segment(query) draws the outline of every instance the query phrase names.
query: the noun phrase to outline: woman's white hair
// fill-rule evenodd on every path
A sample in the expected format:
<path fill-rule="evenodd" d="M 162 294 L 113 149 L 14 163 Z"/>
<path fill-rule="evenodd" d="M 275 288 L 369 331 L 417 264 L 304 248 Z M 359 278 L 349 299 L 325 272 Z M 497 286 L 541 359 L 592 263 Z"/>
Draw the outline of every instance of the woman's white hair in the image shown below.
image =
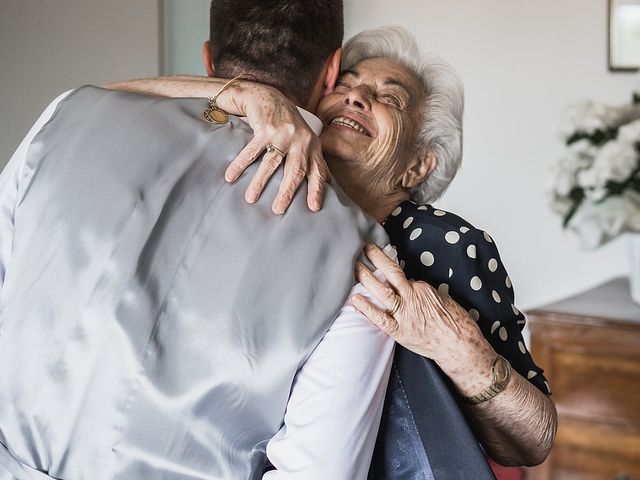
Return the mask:
<path fill-rule="evenodd" d="M 413 36 L 403 28 L 395 25 L 363 31 L 346 42 L 342 59 L 342 70 L 352 68 L 355 64 L 366 59 L 380 57 L 393 59 L 408 68 L 424 86 L 425 98 L 423 106 L 423 122 L 419 129 L 416 147 L 436 154 L 437 162 L 436 167 L 424 181 L 411 190 L 411 200 L 421 204 L 433 202 L 442 195 L 455 176 L 460 166 L 462 158 L 462 120 L 464 104 L 464 94 L 462 81 L 452 67 L 445 61 L 434 55 L 422 55 Z"/>

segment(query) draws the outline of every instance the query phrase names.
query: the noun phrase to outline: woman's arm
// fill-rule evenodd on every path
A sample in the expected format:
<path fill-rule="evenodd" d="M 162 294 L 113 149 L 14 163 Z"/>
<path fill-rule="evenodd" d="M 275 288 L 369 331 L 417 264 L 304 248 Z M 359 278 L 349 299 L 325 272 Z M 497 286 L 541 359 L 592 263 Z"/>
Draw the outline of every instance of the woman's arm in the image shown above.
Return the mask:
<path fill-rule="evenodd" d="M 306 123 L 293 103 L 273 87 L 246 80 L 239 80 L 229 86 L 217 99 L 217 105 L 229 114 L 247 117 L 247 121 L 254 131 L 254 138 L 231 163 L 225 173 L 225 179 L 230 182 L 237 180 L 247 167 L 262 155 L 268 145 L 272 145 L 285 154 L 284 178 L 272 208 L 275 213 L 283 213 L 290 204 L 296 191 L 306 176 L 308 183 L 307 203 L 312 211 L 321 209 L 324 184 L 330 181 L 330 174 L 322 154 L 320 140 Z M 223 79 L 182 75 L 174 75 L 154 78 L 140 79 L 104 84 L 104 88 L 120 90 L 156 96 L 209 98 L 217 95 L 228 80 Z M 284 159 L 278 152 L 274 151 L 266 154 L 245 195 L 246 201 L 253 203 L 258 200 L 268 181 Z"/>
<path fill-rule="evenodd" d="M 485 390 L 492 382 L 492 367 L 497 354 L 468 313 L 448 296 L 439 293 L 427 283 L 407 280 L 401 268 L 386 259 L 376 246 L 368 246 L 366 252 L 373 264 L 383 272 L 389 284 L 382 284 L 362 263 L 357 266 L 356 275 L 366 288 L 389 309 L 393 308 L 396 297 L 400 296 L 400 306 L 393 316 L 359 296 L 353 298 L 354 306 L 399 343 L 412 351 L 434 360 L 455 385 L 462 396 L 471 397 Z M 555 435 L 557 421 L 555 407 L 549 398 L 513 369 L 511 379 L 506 389 L 490 400 L 478 405 L 469 405 L 468 411 L 478 434 L 489 455 L 503 465 L 533 465 L 541 463 L 547 457 Z"/>

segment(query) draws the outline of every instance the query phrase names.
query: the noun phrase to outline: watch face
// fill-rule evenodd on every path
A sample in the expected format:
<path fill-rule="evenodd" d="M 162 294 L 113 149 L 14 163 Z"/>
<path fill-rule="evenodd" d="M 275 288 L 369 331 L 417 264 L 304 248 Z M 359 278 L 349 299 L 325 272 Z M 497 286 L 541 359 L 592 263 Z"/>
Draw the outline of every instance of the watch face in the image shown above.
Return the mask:
<path fill-rule="evenodd" d="M 507 360 L 500 356 L 499 356 L 495 364 L 494 368 L 496 378 L 496 382 L 500 385 L 505 385 L 508 381 L 510 377 L 510 366 Z"/>

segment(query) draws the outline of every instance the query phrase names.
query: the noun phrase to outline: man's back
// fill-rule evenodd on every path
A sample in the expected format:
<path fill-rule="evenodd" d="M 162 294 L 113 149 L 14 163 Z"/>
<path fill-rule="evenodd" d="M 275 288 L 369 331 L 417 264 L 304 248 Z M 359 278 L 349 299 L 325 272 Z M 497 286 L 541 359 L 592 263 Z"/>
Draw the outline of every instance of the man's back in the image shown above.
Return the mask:
<path fill-rule="evenodd" d="M 266 442 L 280 429 L 295 374 L 327 331 L 352 285 L 352 267 L 365 238 L 371 240 L 381 232 L 337 190 L 328 191 L 323 212 L 309 214 L 303 199 L 297 199 L 285 217 L 272 216 L 269 204 L 247 205 L 242 198 L 250 174 L 233 187 L 224 183 L 223 169 L 248 141 L 252 131 L 239 120 L 213 127 L 201 120 L 202 100 L 160 100 L 88 87 L 75 92 L 61 104 L 53 118 L 32 143 L 18 193 L 12 257 L 7 270 L 0 305 L 0 423 L 2 442 L 20 462 L 59 478 L 259 478 L 262 474 Z"/>

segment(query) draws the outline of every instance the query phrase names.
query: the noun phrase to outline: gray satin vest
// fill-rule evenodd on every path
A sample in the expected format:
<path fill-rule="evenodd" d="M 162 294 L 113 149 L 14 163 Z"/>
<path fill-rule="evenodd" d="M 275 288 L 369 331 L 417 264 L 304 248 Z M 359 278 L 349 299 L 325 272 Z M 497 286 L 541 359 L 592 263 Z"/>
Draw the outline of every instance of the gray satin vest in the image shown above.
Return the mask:
<path fill-rule="evenodd" d="M 337 189 L 328 187 L 322 212 L 308 212 L 304 187 L 285 216 L 275 216 L 270 211 L 282 174 L 274 177 L 258 205 L 248 205 L 243 199 L 253 168 L 233 187 L 223 180 L 224 169 L 251 137 L 250 127 L 234 117 L 225 125 L 209 125 L 200 117 L 207 101 L 200 99 L 160 99 L 84 86 L 67 97 L 32 143 L 19 189 L 12 253 L 0 302 L 0 443 L 0 466 L 19 478 L 100 479 L 257 479 L 263 474 L 265 444 L 280 428 L 294 376 L 331 324 L 354 282 L 353 267 L 365 241 L 387 244 L 385 232 Z"/>

